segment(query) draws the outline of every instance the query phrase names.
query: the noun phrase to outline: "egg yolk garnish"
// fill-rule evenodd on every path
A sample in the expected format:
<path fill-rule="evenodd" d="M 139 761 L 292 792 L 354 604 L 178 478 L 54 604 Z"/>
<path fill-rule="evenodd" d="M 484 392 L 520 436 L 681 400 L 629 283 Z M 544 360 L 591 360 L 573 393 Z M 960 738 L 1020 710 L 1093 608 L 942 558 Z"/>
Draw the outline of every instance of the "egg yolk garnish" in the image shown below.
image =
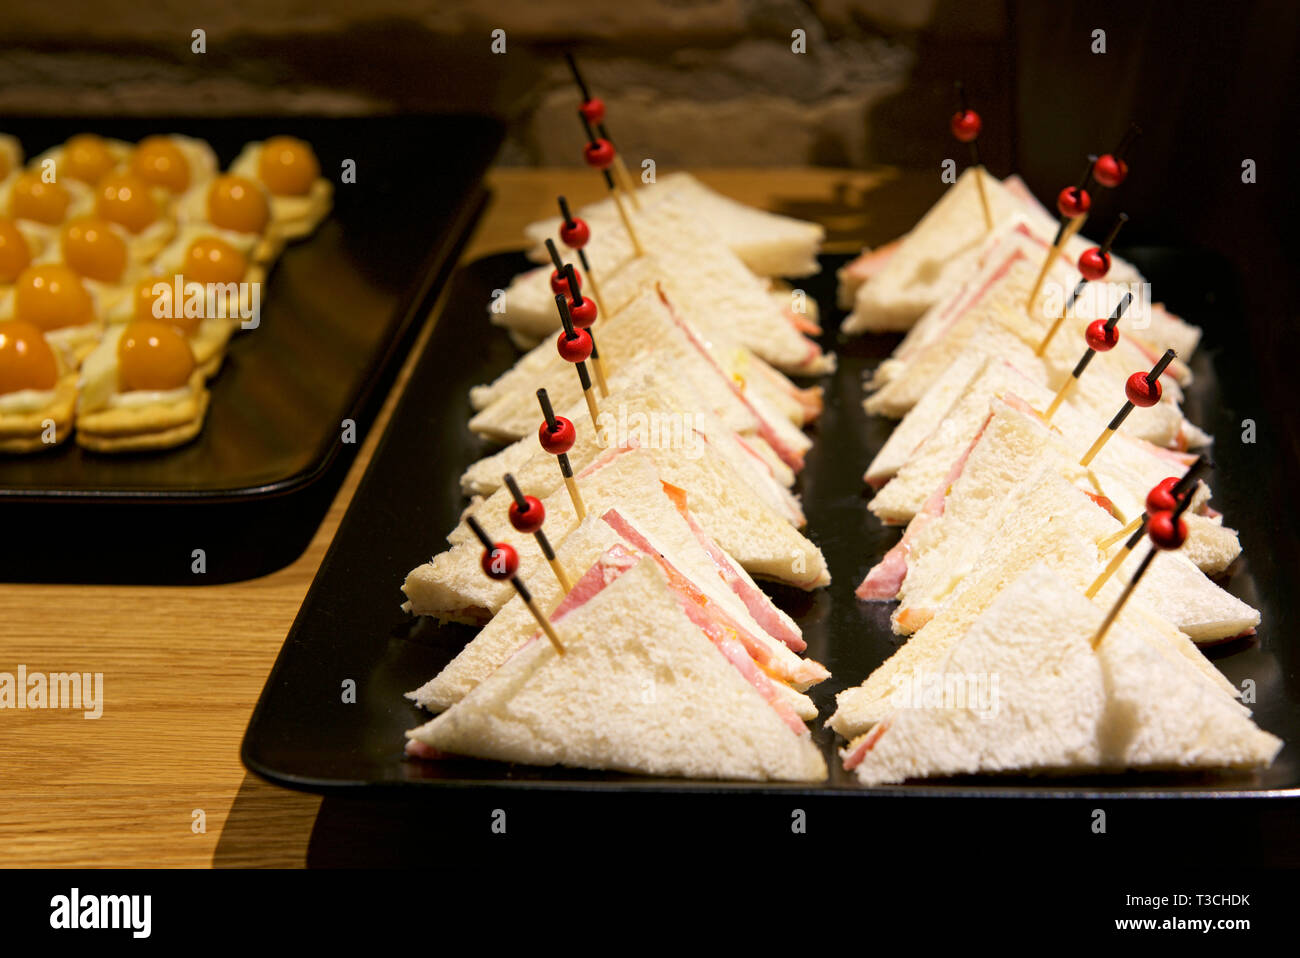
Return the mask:
<path fill-rule="evenodd" d="M 62 173 L 74 179 L 92 185 L 96 183 L 111 171 L 115 165 L 115 160 L 106 142 L 100 137 L 94 134 L 78 134 L 70 139 L 64 146 L 62 161 Z"/>
<path fill-rule="evenodd" d="M 266 140 L 263 144 L 259 160 L 259 177 L 272 194 L 286 196 L 305 195 L 319 175 L 319 164 L 309 145 L 298 139 L 286 136 L 277 136 Z"/>
<path fill-rule="evenodd" d="M 31 251 L 25 238 L 11 220 L 3 219 L 0 223 L 0 284 L 11 284 L 30 265 Z"/>
<path fill-rule="evenodd" d="M 215 179 L 208 192 L 209 219 L 216 227 L 242 233 L 261 233 L 269 218 L 269 205 L 261 187 L 247 178 L 234 175 L 222 175 Z"/>
<path fill-rule="evenodd" d="M 15 284 L 14 305 L 14 319 L 29 323 L 46 331 L 72 326 L 85 325 L 94 319 L 93 301 L 77 274 L 65 264 L 44 264 L 29 267 L 19 276 Z"/>
<path fill-rule="evenodd" d="M 44 182 L 40 172 L 28 171 L 18 175 L 12 188 L 11 197 L 11 215 L 15 218 L 32 220 L 51 225 L 59 223 L 64 219 L 70 200 L 68 193 L 61 184 Z"/>
<path fill-rule="evenodd" d="M 127 243 L 113 229 L 107 221 L 93 217 L 79 217 L 69 222 L 64 229 L 62 240 L 62 250 L 65 263 L 82 276 L 103 282 L 111 283 L 120 280 L 127 266 Z"/>
<path fill-rule="evenodd" d="M 243 253 L 218 237 L 203 237 L 194 241 L 187 251 L 182 271 L 186 279 L 204 283 L 236 283 L 242 280 L 247 269 L 247 260 Z"/>
<path fill-rule="evenodd" d="M 175 277 L 147 277 L 138 281 L 135 287 L 133 316 L 136 320 L 164 322 L 177 328 L 187 335 L 192 335 L 200 328 L 201 316 L 186 316 L 182 303 L 174 303 Z M 155 288 L 159 284 L 164 284 L 168 291 L 156 294 Z M 160 299 L 163 303 L 156 312 L 155 307 Z"/>
<path fill-rule="evenodd" d="M 195 363 L 191 348 L 183 333 L 167 323 L 157 320 L 135 320 L 124 329 L 118 344 L 119 371 L 118 376 L 119 388 L 124 392 L 140 390 L 163 391 L 175 389 L 185 385 L 194 369 Z"/>
<path fill-rule="evenodd" d="M 190 173 L 188 161 L 176 143 L 166 136 L 150 136 L 141 141 L 132 155 L 131 171 L 149 184 L 162 187 L 173 193 L 182 193 L 189 187 Z"/>
<path fill-rule="evenodd" d="M 132 233 L 139 233 L 158 219 L 158 208 L 146 182 L 137 176 L 129 173 L 113 173 L 101 180 L 96 189 L 96 215 L 124 227 Z"/>
<path fill-rule="evenodd" d="M 54 388 L 58 375 L 58 367 L 54 352 L 44 337 L 40 329 L 28 323 L 16 321 L 0 322 L 0 394 L 7 394 L 26 389 L 47 390 Z"/>

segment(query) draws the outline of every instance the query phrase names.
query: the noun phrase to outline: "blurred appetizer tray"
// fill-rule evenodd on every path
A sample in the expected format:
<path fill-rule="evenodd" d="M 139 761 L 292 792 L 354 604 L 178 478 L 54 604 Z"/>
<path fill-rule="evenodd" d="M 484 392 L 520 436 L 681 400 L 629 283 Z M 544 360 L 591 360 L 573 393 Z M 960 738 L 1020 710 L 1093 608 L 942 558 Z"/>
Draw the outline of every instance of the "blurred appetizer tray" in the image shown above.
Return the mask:
<path fill-rule="evenodd" d="M 868 789 L 843 770 L 836 751 L 845 744 L 822 726 L 838 690 L 858 684 L 901 643 L 888 624 L 893 603 L 861 603 L 852 593 L 868 569 L 899 537 L 902 529 L 882 527 L 868 511 L 862 471 L 893 428 L 893 421 L 867 416 L 862 407 L 862 379 L 898 343 L 898 336 L 838 337 L 843 311 L 835 307 L 835 272 L 848 257 L 823 255 L 821 274 L 797 283 L 818 300 L 825 329 L 822 345 L 839 353 L 839 370 L 824 381 L 826 403 L 799 487 L 808 521 L 807 534 L 822 548 L 834 578 L 831 587 L 810 594 L 776 586 L 775 599 L 801 626 L 811 656 L 828 666 L 833 677 L 810 692 L 821 712 L 811 731 L 825 753 L 831 777 L 821 785 L 684 780 L 463 760 L 431 762 L 405 757 L 403 733 L 429 717 L 403 697 L 439 671 L 477 631 L 409 616 L 400 610 L 404 575 L 437 549 L 465 506 L 457 480 L 464 468 L 494 448 L 468 431 L 468 390 L 508 369 L 519 353 L 486 316 L 490 296 L 531 264 L 520 254 L 495 255 L 466 265 L 453 280 L 446 307 L 267 681 L 242 745 L 242 760 L 254 773 L 286 787 L 337 795 L 416 796 L 429 787 L 541 790 L 551 793 L 722 793 L 906 795 L 984 798 L 1197 797 L 1300 798 L 1300 656 L 1296 645 L 1300 599 L 1287 571 L 1296 568 L 1297 541 L 1278 527 L 1271 507 L 1295 479 L 1280 447 L 1238 443 L 1243 417 L 1256 418 L 1261 435 L 1266 427 L 1245 349 L 1228 345 L 1245 318 L 1235 314 L 1233 280 L 1222 263 L 1194 254 L 1156 249 L 1122 251 L 1151 279 L 1156 296 L 1206 331 L 1184 407 L 1189 417 L 1217 436 L 1214 504 L 1239 531 L 1244 551 L 1223 585 L 1262 611 L 1258 639 L 1237 639 L 1208 651 L 1231 682 L 1255 681 L 1257 723 L 1288 742 L 1273 766 L 1259 775 L 1194 776 L 1151 773 L 1080 777 L 974 777 Z M 355 702 L 344 701 L 347 681 L 355 682 Z"/>
<path fill-rule="evenodd" d="M 223 367 L 210 384 L 213 396 L 205 426 L 193 441 L 171 450 L 124 455 L 96 455 L 69 442 L 41 455 L 0 457 L 0 502 L 232 502 L 292 494 L 318 479 L 340 453 L 343 420 L 355 420 L 358 444 L 367 427 L 362 411 L 398 358 L 434 293 L 450 273 L 458 249 L 486 198 L 480 180 L 500 141 L 499 125 L 482 119 L 422 116 L 359 118 L 105 118 L 11 119 L 3 129 L 20 139 L 29 158 L 81 131 L 134 141 L 154 133 L 182 133 L 209 141 L 224 169 L 246 142 L 285 132 L 310 142 L 335 188 L 332 213 L 310 237 L 286 247 L 267 280 L 259 329 L 234 337 Z M 339 183 L 343 160 L 356 163 L 356 183 Z"/>

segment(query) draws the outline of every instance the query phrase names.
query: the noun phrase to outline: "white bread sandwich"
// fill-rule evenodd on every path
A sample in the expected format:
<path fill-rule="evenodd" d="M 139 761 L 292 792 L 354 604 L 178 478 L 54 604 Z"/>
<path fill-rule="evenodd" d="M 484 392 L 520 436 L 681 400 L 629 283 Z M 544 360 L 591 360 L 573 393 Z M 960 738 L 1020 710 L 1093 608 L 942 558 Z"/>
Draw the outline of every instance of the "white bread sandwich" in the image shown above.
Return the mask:
<path fill-rule="evenodd" d="M 605 452 L 609 443 L 624 445 L 636 443 L 653 453 L 665 479 L 690 486 L 692 480 L 685 459 L 697 459 L 705 455 L 705 447 L 726 462 L 755 494 L 799 529 L 806 523 L 798 498 L 789 491 L 796 475 L 759 436 L 740 436 L 707 411 L 692 387 L 680 381 L 672 396 L 656 386 L 671 376 L 669 365 L 651 353 L 638 359 L 614 380 L 617 387 L 601 402 L 600 429 L 575 428 L 575 442 L 567 454 L 574 469 L 583 469 Z M 554 489 L 559 477 L 554 462 L 544 458 L 538 432 L 534 431 L 505 448 L 472 464 L 460 478 L 462 492 L 468 496 L 487 496 L 501 488 L 504 473 L 515 473 L 535 495 L 546 495 Z M 559 413 L 580 426 L 590 421 L 584 400 Z"/>
<path fill-rule="evenodd" d="M 976 272 L 990 234 L 983 216 L 976 176 L 981 175 L 995 232 L 1014 218 L 1024 218 L 1034 223 L 1037 230 L 1054 238 L 1057 222 L 1036 203 L 1027 203 L 1023 195 L 997 181 L 985 171 L 969 166 L 891 253 L 880 268 L 857 288 L 853 309 L 840 328 L 847 334 L 908 330 L 929 308 L 943 300 Z M 1136 270 L 1112 254 L 1112 275 L 1118 278 L 1139 278 Z M 1064 254 L 1072 260 L 1093 243 L 1077 235 L 1066 246 Z"/>
<path fill-rule="evenodd" d="M 1123 527 L 1108 511 L 1106 500 L 1090 491 L 1090 477 L 1076 466 L 1047 462 L 1035 466 L 1032 447 L 1023 448 L 1024 457 L 1018 463 L 1010 456 L 981 457 L 984 448 L 976 448 L 944 503 L 943 513 L 926 522 L 911 539 L 906 561 L 907 572 L 897 592 L 900 602 L 891 619 L 897 632 L 914 633 L 946 606 L 961 583 L 982 565 L 1010 552 L 1022 552 L 1029 547 L 1015 537 L 1015 530 L 1037 525 L 1054 528 L 1058 536 L 1076 536 L 1097 548 L 1097 568 L 1088 580 L 1074 583 L 1086 589 L 1111 557 L 1123 547 L 1118 542 L 1103 550 L 1100 544 Z M 1253 629 L 1260 622 L 1259 612 L 1216 585 L 1180 551 L 1158 554 L 1133 595 L 1198 643 L 1208 643 L 1236 637 Z M 1136 550 L 1116 573 L 1119 584 L 1128 581 L 1144 550 Z M 1057 548 L 1050 539 L 1036 541 L 1044 550 Z"/>
<path fill-rule="evenodd" d="M 655 291 L 646 291 L 616 316 L 596 327 L 598 347 L 614 387 L 626 370 L 647 353 L 653 353 L 672 370 L 673 378 L 657 384 L 666 392 L 680 391 L 677 380 L 693 389 L 711 412 L 739 434 L 760 436 L 792 469 L 801 469 L 803 456 L 812 442 L 789 417 L 790 409 L 777 408 L 779 390 L 755 369 L 757 361 L 741 365 L 742 350 L 734 350 L 718 336 L 710 338 L 676 314 L 671 304 Z M 478 411 L 468 424 L 473 431 L 496 441 L 512 442 L 537 430 L 537 388 L 545 387 L 557 408 L 567 408 L 582 399 L 581 384 L 570 363 L 560 357 L 553 342 L 542 343 L 488 387 L 477 387 L 471 393 L 471 403 Z M 809 401 L 820 404 L 820 392 Z"/>
<path fill-rule="evenodd" d="M 807 648 L 797 627 L 711 539 L 694 526 L 683 494 L 667 486 L 661 494 L 649 494 L 628 507 L 614 508 L 599 516 L 591 515 L 556 549 L 557 560 L 574 583 L 613 545 L 652 557 L 663 569 L 676 593 L 715 616 L 718 627 L 737 637 L 758 669 L 765 671 L 803 720 L 816 717 L 816 706 L 798 691 L 829 677 L 824 667 L 807 659 L 800 666 L 783 654 L 777 662 L 772 643 L 781 643 L 795 653 Z M 537 626 L 523 602 L 516 595 L 438 675 L 408 697 L 432 711 L 442 711 L 461 699 L 537 633 Z M 554 609 L 564 596 L 554 576 L 541 576 L 529 586 L 540 609 Z"/>
<path fill-rule="evenodd" d="M 868 506 L 883 522 L 894 525 L 912 520 L 977 436 L 993 400 L 1013 394 L 1034 410 L 1046 410 L 1054 394 L 1022 369 L 1035 369 L 1030 358 L 1013 365 L 1005 360 L 983 357 L 968 382 L 956 390 L 949 389 L 947 377 L 937 387 L 944 398 L 955 391 L 956 399 L 939 415 L 928 403 L 915 409 L 922 422 L 903 422 L 898 430 L 908 427 L 903 441 L 887 443 L 867 470 L 866 481 L 880 490 Z M 1142 511 L 1146 494 L 1157 481 L 1184 468 L 1195 459 L 1189 454 L 1155 446 L 1121 429 L 1093 460 L 1092 469 L 1099 475 L 1121 518 L 1132 518 Z M 1090 408 L 1079 409 L 1067 399 L 1054 414 L 1051 425 L 1060 455 L 1077 461 L 1109 421 Z M 952 377 L 956 386 L 970 367 L 964 360 Z M 909 450 L 906 444 L 922 433 L 925 439 Z"/>
<path fill-rule="evenodd" d="M 917 569 L 926 555 L 940 564 L 944 594 L 969 567 L 968 563 L 990 538 L 1002 536 L 995 516 L 1005 515 L 1025 479 L 1045 469 L 1083 491 L 1087 499 L 1069 495 L 1051 507 L 1074 506 L 1080 514 L 1072 530 L 1088 529 L 1096 542 L 1108 539 L 1145 509 L 1145 493 L 1170 474 L 1154 459 L 1154 469 L 1136 475 L 1109 470 L 1110 463 L 1085 469 L 1065 450 L 1061 437 L 1042 423 L 1032 411 L 1017 406 L 1018 398 L 1010 394 L 1003 400 L 994 399 L 967 450 L 955 458 L 897 543 L 869 573 L 856 592 L 862 599 L 889 600 L 914 590 L 926 575 Z M 1202 641 L 1233 637 L 1255 626 L 1259 614 L 1209 581 L 1206 575 L 1223 571 L 1241 551 L 1235 533 L 1206 516 L 1188 524 L 1191 551 L 1158 558 L 1160 585 L 1173 605 L 1165 616 Z M 895 616 L 896 626 L 911 633 L 928 617 L 904 604 Z M 1201 482 L 1194 488 L 1192 508 L 1204 510 L 1212 492 Z M 1185 580 L 1177 590 L 1162 580 L 1165 569 Z M 1185 465 L 1171 472 L 1183 473 Z"/>
<path fill-rule="evenodd" d="M 821 225 L 757 209 L 728 198 L 707 187 L 688 173 L 678 172 L 664 177 L 653 184 L 641 187 L 636 194 L 643 213 L 652 211 L 658 203 L 669 197 L 678 197 L 718 234 L 721 240 L 755 275 L 769 277 L 797 277 L 815 274 L 821 270 L 817 258 L 825 233 Z M 612 200 L 606 198 L 577 210 L 577 215 L 586 220 L 592 230 L 593 240 L 588 251 L 589 257 L 596 257 L 603 238 L 612 236 L 626 243 L 625 232 Z M 547 237 L 559 244 L 560 216 L 528 225 L 525 231 L 530 242 L 529 257 L 540 263 L 550 261 L 544 245 Z M 595 270 L 611 264 L 592 258 Z"/>
<path fill-rule="evenodd" d="M 706 453 L 690 464 L 705 464 L 693 472 L 693 483 L 671 483 L 685 489 L 699 526 L 751 574 L 810 589 L 830 583 L 822 552 L 740 483 L 732 469 Z M 509 584 L 486 579 L 479 566 L 480 546 L 463 524 L 448 537 L 452 547 L 410 572 L 403 586 L 412 613 L 480 624 L 499 611 L 512 594 Z M 587 512 L 599 515 L 660 491 L 661 477 L 651 452 L 634 447 L 614 447 L 576 475 Z M 524 582 L 552 574 L 533 537 L 516 532 L 507 522 L 508 493 L 503 489 L 469 509 L 495 541 L 507 541 L 517 549 Z M 578 525 L 575 509 L 552 461 L 558 488 L 541 498 L 546 508 L 548 539 L 557 545 Z M 519 475 L 520 486 L 524 494 L 536 495 Z"/>
<path fill-rule="evenodd" d="M 827 777 L 826 763 L 801 720 L 728 637 L 708 630 L 690 617 L 654 559 L 610 551 L 580 582 L 550 618 L 566 647 L 562 656 L 547 641 L 530 641 L 450 709 L 408 734 L 408 753 L 429 759 L 457 755 L 543 766 L 555 765 L 681 777 L 756 780 L 821 781 Z"/>
<path fill-rule="evenodd" d="M 865 403 L 868 412 L 898 417 L 910 410 L 961 355 L 974 352 L 998 356 L 1031 371 L 1034 354 L 1060 309 L 1040 306 L 1031 314 L 1024 305 L 1039 270 L 1041 240 L 1018 223 L 1001 238 L 984 267 L 958 298 L 945 304 L 943 317 L 909 354 L 896 353 L 886 383 L 873 376 L 874 393 Z M 1122 402 L 1124 381 L 1135 371 L 1149 368 L 1156 361 L 1121 325 L 1122 334 L 1115 348 L 1095 355 L 1085 374 L 1072 388 L 1069 399 L 1075 406 L 1094 408 L 1097 417 L 1108 421 Z M 1165 371 L 1162 399 L 1130 427 L 1130 431 L 1154 443 L 1182 447 L 1206 442 L 1208 438 L 1184 419 L 1177 404 L 1183 396 L 1174 372 Z M 1069 377 L 1085 347 L 1084 330 L 1097 315 L 1100 300 L 1089 303 L 1090 310 L 1079 301 L 1053 338 L 1043 358 L 1047 385 L 1054 390 Z M 1048 274 L 1058 291 L 1073 286 L 1073 276 L 1060 262 Z"/>
<path fill-rule="evenodd" d="M 721 334 L 787 373 L 818 376 L 834 369 L 834 356 L 824 356 L 819 345 L 804 335 L 822 332 L 812 320 L 789 310 L 790 300 L 774 301 L 769 281 L 753 275 L 710 227 L 684 195 L 675 194 L 634 215 L 644 255 L 638 257 L 621 236 L 590 243 L 588 257 L 598 278 L 601 310 L 612 319 L 644 290 L 661 287 L 680 315 L 707 336 Z M 545 267 L 520 275 L 505 292 L 503 310 L 489 309 L 491 321 L 507 327 L 518 345 L 529 346 L 561 329 L 550 281 L 550 269 Z"/>
<path fill-rule="evenodd" d="M 945 335 L 954 318 L 986 294 L 984 287 L 1001 280 L 1006 272 L 1005 260 L 1010 252 L 1018 252 L 1033 264 L 1032 279 L 1036 279 L 1051 242 L 1051 234 L 1043 231 L 1041 222 L 1016 216 L 988 235 L 976 271 L 932 307 L 912 326 L 891 355 L 873 374 L 873 388 L 879 388 L 906 369 L 906 363 L 926 346 Z M 1107 316 L 1122 298 L 1122 290 L 1133 293 L 1135 301 L 1125 313 L 1124 335 L 1133 342 L 1128 345 L 1152 361 L 1171 345 L 1182 359 L 1189 358 L 1199 340 L 1200 330 L 1171 316 L 1163 307 L 1151 303 L 1147 288 L 1135 271 L 1111 269 L 1104 284 L 1093 283 L 1083 286 L 1072 312 L 1089 319 Z M 1080 278 L 1076 262 L 1062 256 L 1054 262 L 1035 303 L 1035 316 L 1058 316 Z M 1181 383 L 1190 382 L 1190 372 L 1180 358 L 1171 368 L 1171 375 Z M 1032 284 L 1026 281 L 1021 299 L 1026 300 Z M 1173 342 L 1156 341 L 1156 331 Z M 1190 334 L 1168 328 L 1175 323 Z"/>
<path fill-rule="evenodd" d="M 1076 535 L 1062 535 L 1057 522 L 1044 523 L 1036 516 L 1022 522 L 1014 515 L 1003 548 L 993 547 L 980 557 L 973 573 L 962 580 L 942 608 L 857 688 L 847 689 L 837 694 L 836 709 L 828 724 L 846 738 L 855 738 L 891 713 L 890 698 L 894 690 L 911 675 L 935 671 L 956 642 L 1003 590 L 1034 565 L 1042 563 L 1081 591 L 1089 587 L 1105 566 L 1096 544 Z M 1192 663 L 1205 682 L 1230 699 L 1239 693 L 1185 634 L 1149 609 L 1141 598 L 1133 598 L 1125 606 L 1125 615 L 1140 615 L 1167 640 L 1167 652 Z M 1113 575 L 1093 601 L 1102 609 L 1111 607 L 1125 585 Z"/>
<path fill-rule="evenodd" d="M 936 686 L 957 689 L 979 676 L 997 676 L 990 702 L 909 702 L 905 699 L 872 729 L 853 740 L 843 752 L 844 765 L 865 785 L 896 783 L 912 779 L 982 773 L 1079 774 L 1127 770 L 1250 770 L 1269 766 L 1282 746 L 1280 739 L 1259 729 L 1239 705 L 1205 682 L 1203 675 L 1187 660 L 1167 655 L 1163 639 L 1138 616 L 1121 614 L 1094 651 L 1091 643 L 1105 613 L 1060 577 L 1040 565 L 1027 572 L 1000 594 L 937 665 Z"/>

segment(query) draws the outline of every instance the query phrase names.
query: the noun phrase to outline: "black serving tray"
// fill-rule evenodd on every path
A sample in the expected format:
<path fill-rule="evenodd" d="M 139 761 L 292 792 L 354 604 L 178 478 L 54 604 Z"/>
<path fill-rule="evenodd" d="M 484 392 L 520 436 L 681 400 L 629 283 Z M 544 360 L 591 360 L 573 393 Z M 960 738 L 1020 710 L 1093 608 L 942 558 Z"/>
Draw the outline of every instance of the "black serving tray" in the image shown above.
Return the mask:
<path fill-rule="evenodd" d="M 146 580 L 170 578 L 147 570 L 164 560 L 176 568 L 185 543 L 140 534 L 187 525 L 192 547 L 205 543 L 221 557 L 206 581 L 223 581 L 264 572 L 292 558 L 266 542 L 306 542 L 328 503 L 329 494 L 306 495 L 322 477 L 342 478 L 335 461 L 352 457 L 432 299 L 451 271 L 457 253 L 486 198 L 481 179 L 501 140 L 500 124 L 478 117 L 392 116 L 364 118 L 277 118 L 21 119 L 8 122 L 4 130 L 19 137 L 29 157 L 84 130 L 134 141 L 155 132 L 180 132 L 209 141 L 224 168 L 247 142 L 283 131 L 313 143 L 324 174 L 335 182 L 333 211 L 313 235 L 286 248 L 267 278 L 260 328 L 237 335 L 212 386 L 212 399 L 206 421 L 196 440 L 172 450 L 124 455 L 91 454 L 70 441 L 40 455 L 0 457 L 0 516 L 30 529 L 60 521 L 84 532 L 98 525 L 129 548 L 107 570 L 63 555 L 1 550 L 0 579 L 133 580 L 133 568 Z M 356 162 L 356 183 L 338 182 L 343 159 Z M 343 422 L 354 421 L 356 443 L 343 443 Z M 237 545 L 223 542 L 223 529 L 245 535 Z M 254 507 L 274 499 L 271 509 Z"/>
<path fill-rule="evenodd" d="M 1297 595 L 1288 577 L 1295 567 L 1296 541 L 1280 532 L 1267 506 L 1296 478 L 1279 442 L 1240 444 L 1241 418 L 1254 418 L 1263 436 L 1276 422 L 1257 402 L 1249 358 L 1228 347 L 1228 335 L 1242 319 L 1233 312 L 1232 280 L 1221 264 L 1195 254 L 1158 250 L 1128 250 L 1172 308 L 1206 327 L 1204 346 L 1192 364 L 1197 377 L 1186 404 L 1189 417 L 1216 434 L 1215 504 L 1240 531 L 1245 551 L 1224 584 L 1261 610 L 1264 618 L 1257 639 L 1234 641 L 1209 653 L 1234 684 L 1250 677 L 1257 685 L 1256 719 L 1289 742 L 1272 768 L 1257 775 L 1179 775 L 1148 773 L 1073 778 L 985 777 L 866 789 L 843 771 L 833 749 L 843 744 L 818 723 L 813 732 L 832 770 L 825 785 L 685 781 L 466 760 L 427 762 L 403 757 L 403 732 L 429 717 L 402 697 L 438 671 L 475 634 L 472 628 L 410 618 L 399 610 L 401 583 L 407 571 L 441 548 L 464 505 L 457 482 L 463 469 L 491 448 L 468 431 L 468 389 L 508 368 L 518 353 L 485 317 L 490 294 L 530 265 L 521 255 L 505 254 L 478 260 L 457 273 L 446 308 L 282 650 L 246 732 L 241 757 L 252 771 L 283 786 L 344 796 L 407 798 L 451 788 L 569 793 L 799 796 L 801 801 L 834 795 L 994 798 L 1193 797 L 1297 798 L 1300 794 L 1296 741 L 1300 740 L 1300 678 L 1296 653 Z M 810 536 L 824 550 L 834 579 L 831 587 L 812 594 L 777 588 L 776 599 L 802 626 L 810 655 L 828 665 L 834 677 L 811 691 L 824 719 L 831 713 L 835 691 L 860 683 L 900 642 L 888 627 L 891 604 L 859 602 L 852 592 L 868 569 L 900 536 L 898 528 L 884 528 L 868 513 L 861 472 L 892 429 L 892 421 L 867 417 L 861 406 L 863 376 L 895 347 L 897 336 L 842 339 L 836 332 L 842 312 L 834 307 L 835 271 L 847 258 L 824 255 L 820 275 L 800 282 L 823 309 L 824 345 L 839 352 L 839 370 L 825 381 L 826 403 L 800 483 Z M 356 681 L 356 704 L 342 702 L 341 682 Z"/>

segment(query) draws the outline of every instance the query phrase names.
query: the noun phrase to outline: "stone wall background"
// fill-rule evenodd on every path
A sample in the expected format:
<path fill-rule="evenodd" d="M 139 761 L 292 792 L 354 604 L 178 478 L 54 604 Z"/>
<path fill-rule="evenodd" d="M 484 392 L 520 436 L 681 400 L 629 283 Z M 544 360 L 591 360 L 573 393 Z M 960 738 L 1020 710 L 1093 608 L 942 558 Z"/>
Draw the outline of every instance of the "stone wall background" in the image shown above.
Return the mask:
<path fill-rule="evenodd" d="M 510 124 L 502 163 L 550 165 L 578 163 L 582 134 L 574 111 L 579 98 L 560 54 L 573 49 L 594 91 L 608 103 L 610 129 L 627 155 L 667 164 L 861 166 L 879 162 L 925 166 L 954 148 L 945 125 L 953 106 L 952 80 L 961 75 L 986 122 L 985 150 L 991 166 L 1009 164 L 1011 156 L 1010 46 L 1006 0 L 574 0 L 565 3 L 536 0 L 376 0 L 361 5 L 337 0 L 235 0 L 215 6 L 167 0 L 147 5 L 123 0 L 49 5 L 48 0 L 9 0 L 0 11 L 0 110 L 7 114 L 349 114 L 451 110 L 495 113 Z M 207 53 L 191 53 L 191 30 L 205 30 Z M 492 30 L 505 30 L 506 54 L 490 53 Z M 793 30 L 805 31 L 807 53 L 791 50 Z"/>

